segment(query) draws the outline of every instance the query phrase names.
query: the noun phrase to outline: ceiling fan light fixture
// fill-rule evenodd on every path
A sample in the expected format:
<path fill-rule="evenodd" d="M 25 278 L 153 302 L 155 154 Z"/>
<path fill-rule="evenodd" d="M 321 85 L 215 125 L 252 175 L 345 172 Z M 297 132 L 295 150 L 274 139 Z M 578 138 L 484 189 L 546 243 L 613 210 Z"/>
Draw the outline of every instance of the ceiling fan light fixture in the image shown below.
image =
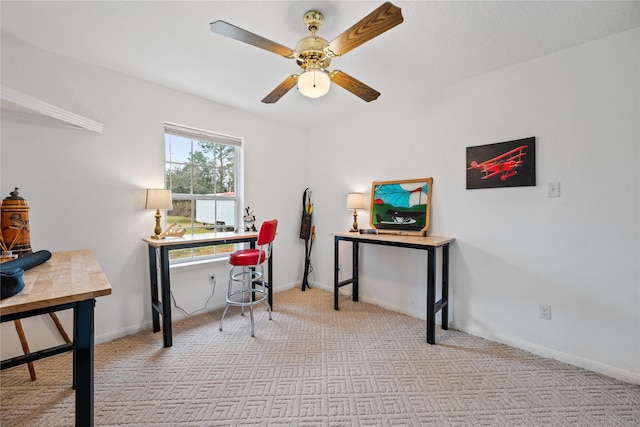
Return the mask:
<path fill-rule="evenodd" d="M 332 82 L 367 102 L 375 101 L 381 93 L 343 72 L 338 70 L 329 70 L 331 61 L 345 54 L 403 22 L 402 10 L 389 2 L 385 2 L 335 38 L 330 42 L 316 34 L 324 22 L 324 15 L 316 10 L 309 10 L 302 18 L 311 35 L 298 40 L 295 50 L 221 20 L 210 23 L 210 31 L 265 50 L 295 61 L 302 70 L 301 74 L 291 74 L 261 101 L 267 104 L 275 103 L 297 85 L 299 92 L 307 97 L 316 98 L 323 96 L 329 91 Z"/>
<path fill-rule="evenodd" d="M 327 73 L 316 69 L 311 69 L 301 74 L 298 78 L 297 84 L 299 92 L 305 96 L 312 98 L 317 98 L 325 95 L 330 90 L 330 79 Z"/>

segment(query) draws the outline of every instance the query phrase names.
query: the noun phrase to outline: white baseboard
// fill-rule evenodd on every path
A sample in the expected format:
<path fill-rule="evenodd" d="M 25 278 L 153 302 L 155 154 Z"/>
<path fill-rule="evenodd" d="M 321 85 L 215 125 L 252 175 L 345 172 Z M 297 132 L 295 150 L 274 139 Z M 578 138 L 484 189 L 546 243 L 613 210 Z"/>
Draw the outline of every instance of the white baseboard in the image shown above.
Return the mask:
<path fill-rule="evenodd" d="M 577 356 L 547 348 L 510 337 L 497 334 L 479 328 L 469 327 L 460 327 L 451 323 L 450 327 L 472 335 L 480 337 L 524 350 L 545 358 L 549 358 L 623 381 L 640 385 L 640 374 L 628 371 Z M 146 330 L 151 330 L 152 326 L 150 321 L 141 324 L 95 336 L 95 344 L 102 343 Z M 373 298 L 360 295 L 360 301 L 380 306 L 384 308 L 424 320 L 426 317 L 425 313 L 414 310 L 408 310 L 404 307 L 397 306 Z M 274 287 L 273 294 L 300 286 L 299 282 Z M 333 287 L 314 282 L 313 287 L 333 292 Z M 209 310 L 214 310 L 220 307 L 214 307 Z"/>
<path fill-rule="evenodd" d="M 464 328 L 451 325 L 452 328 L 459 330 L 463 332 L 524 350 L 543 357 L 552 359 L 617 379 L 623 381 L 636 384 L 640 384 L 640 374 L 625 370 L 570 354 L 533 344 L 510 337 L 504 336 L 474 327 Z"/>
<path fill-rule="evenodd" d="M 94 336 L 94 343 L 97 344 L 108 342 L 113 340 L 144 331 L 152 331 L 152 321 L 148 321 L 140 324 Z M 298 283 L 292 283 L 283 285 L 275 286 L 273 291 L 274 295 L 278 292 L 284 291 L 301 285 Z M 179 320 L 186 317 L 185 315 L 176 310 L 172 310 L 172 320 Z M 197 312 L 199 314 L 216 310 L 224 307 L 224 305 L 215 306 L 209 307 L 205 310 Z M 157 333 L 161 336 L 161 332 Z"/>
<path fill-rule="evenodd" d="M 623 381 L 636 384 L 640 384 L 640 374 L 625 370 L 573 355 L 526 342 L 510 337 L 504 336 L 480 329 L 471 327 L 465 328 L 450 324 L 450 328 L 459 330 L 466 333 L 527 351 L 542 357 L 553 359 L 594 372 L 598 373 Z M 405 307 L 399 307 L 377 299 L 360 295 L 359 298 L 361 301 L 377 305 L 387 309 L 405 314 L 422 320 L 426 319 L 426 313 L 415 310 L 409 310 Z M 333 292 L 333 286 L 329 286 L 321 284 L 313 285 L 318 288 Z"/>
<path fill-rule="evenodd" d="M 113 331 L 103 334 L 95 335 L 94 340 L 95 345 L 107 342 L 130 335 L 140 332 L 148 330 L 149 332 L 152 328 L 152 322 L 150 321 L 144 323 Z"/>

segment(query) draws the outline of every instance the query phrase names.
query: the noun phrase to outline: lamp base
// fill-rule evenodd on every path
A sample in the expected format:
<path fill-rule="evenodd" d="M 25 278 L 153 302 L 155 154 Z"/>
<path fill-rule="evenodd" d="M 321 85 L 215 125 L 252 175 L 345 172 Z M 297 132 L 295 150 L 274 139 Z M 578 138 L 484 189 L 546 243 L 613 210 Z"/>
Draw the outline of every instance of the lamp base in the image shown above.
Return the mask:
<path fill-rule="evenodd" d="M 357 214 L 357 210 L 355 209 L 354 208 L 353 218 L 353 222 L 352 229 L 348 230 L 351 232 L 358 232 Z"/>
<path fill-rule="evenodd" d="M 161 237 L 162 229 L 160 224 L 161 216 L 160 211 L 158 208 L 156 211 L 155 217 L 156 225 L 155 223 L 154 233 L 156 233 L 150 237 L 153 239 L 159 239 L 157 240 L 164 238 L 164 236 Z"/>

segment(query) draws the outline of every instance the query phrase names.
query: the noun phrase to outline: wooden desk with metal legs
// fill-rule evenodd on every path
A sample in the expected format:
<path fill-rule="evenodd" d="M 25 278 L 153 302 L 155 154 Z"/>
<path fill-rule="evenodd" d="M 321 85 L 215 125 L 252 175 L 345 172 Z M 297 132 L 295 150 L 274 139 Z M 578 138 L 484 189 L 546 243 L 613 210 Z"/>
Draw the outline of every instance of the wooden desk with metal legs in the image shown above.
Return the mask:
<path fill-rule="evenodd" d="M 190 235 L 178 238 L 155 239 L 149 238 L 142 239 L 148 246 L 150 277 L 151 304 L 153 332 L 160 332 L 160 315 L 162 315 L 163 347 L 172 347 L 171 293 L 169 255 L 170 250 L 240 243 L 249 243 L 250 248 L 255 248 L 258 236 L 258 232 L 237 231 L 239 232 L 220 232 Z M 266 285 L 268 289 L 268 302 L 273 310 L 272 289 L 272 263 L 273 255 L 268 259 L 268 281 Z M 160 288 L 160 295 L 157 289 Z"/>
<path fill-rule="evenodd" d="M 352 283 L 353 287 L 352 301 L 358 301 L 359 283 L 359 244 L 373 244 L 423 250 L 427 250 L 427 305 L 426 328 L 426 341 L 430 344 L 435 344 L 435 325 L 436 313 L 441 309 L 441 329 L 448 329 L 448 290 L 449 244 L 456 240 L 452 238 L 429 236 L 425 237 L 419 236 L 396 235 L 388 234 L 362 234 L 352 232 L 334 233 L 334 309 L 339 311 L 339 288 Z M 352 278 L 345 280 L 339 281 L 339 241 L 352 242 Z M 436 248 L 442 248 L 442 280 L 441 297 L 440 301 L 435 302 L 436 290 L 435 284 L 436 272 Z"/>
<path fill-rule="evenodd" d="M 85 427 L 94 425 L 94 314 L 95 298 L 111 294 L 112 289 L 93 254 L 90 250 L 79 250 L 53 253 L 49 261 L 25 271 L 23 277 L 26 286 L 21 292 L 0 302 L 0 321 L 5 322 L 67 309 L 73 309 L 74 329 L 72 342 L 5 360 L 1 362 L 1 370 L 73 350 L 73 388 L 75 388 L 75 425 Z"/>

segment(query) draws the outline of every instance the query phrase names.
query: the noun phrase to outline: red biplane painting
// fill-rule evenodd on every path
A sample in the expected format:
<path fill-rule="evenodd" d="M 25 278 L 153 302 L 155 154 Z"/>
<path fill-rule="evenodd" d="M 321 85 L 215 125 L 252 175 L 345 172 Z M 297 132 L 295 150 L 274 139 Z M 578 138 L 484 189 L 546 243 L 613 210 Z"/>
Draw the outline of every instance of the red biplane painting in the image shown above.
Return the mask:
<path fill-rule="evenodd" d="M 535 137 L 512 141 L 467 148 L 467 189 L 503 187 L 524 186 L 535 186 Z"/>

